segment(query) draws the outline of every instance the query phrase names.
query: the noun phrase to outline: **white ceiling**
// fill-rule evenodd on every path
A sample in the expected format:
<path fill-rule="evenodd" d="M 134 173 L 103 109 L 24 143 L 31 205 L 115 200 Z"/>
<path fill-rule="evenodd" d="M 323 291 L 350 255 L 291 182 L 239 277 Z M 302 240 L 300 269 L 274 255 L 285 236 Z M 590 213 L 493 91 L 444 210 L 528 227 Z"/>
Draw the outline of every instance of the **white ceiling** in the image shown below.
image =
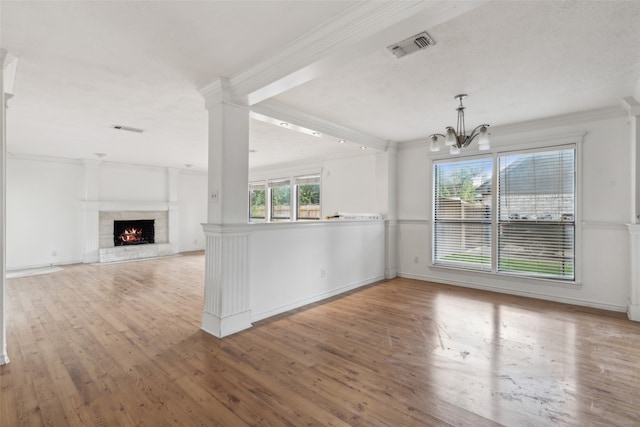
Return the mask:
<path fill-rule="evenodd" d="M 104 160 L 185 168 L 186 163 L 201 171 L 207 168 L 207 115 L 199 89 L 221 77 L 232 78 L 252 70 L 281 70 L 268 62 L 316 37 L 321 41 L 331 39 L 334 47 L 313 58 L 305 78 L 274 91 L 272 99 L 253 107 L 274 103 L 317 119 L 331 132 L 318 138 L 258 120 L 251 120 L 250 165 L 255 168 L 322 158 L 361 155 L 360 141 L 338 144 L 341 133 L 395 142 L 422 139 L 455 123 L 455 94 L 467 92 L 467 122 L 470 127 L 483 122 L 500 125 L 616 105 L 622 98 L 634 94 L 640 75 L 640 1 L 518 1 L 426 3 L 412 10 L 413 16 L 393 17 L 375 33 L 357 32 L 361 21 L 343 22 L 356 9 L 391 2 L 316 1 L 0 1 L 1 47 L 19 59 L 8 117 L 8 152 L 19 154 L 52 156 L 76 159 L 96 159 L 95 153 L 105 153 Z M 436 40 L 435 46 L 397 60 L 386 48 L 391 37 L 398 41 L 425 30 Z M 342 44 L 340 31 L 324 36 L 322 30 L 339 24 L 350 31 Z M 145 129 L 141 134 L 113 130 L 112 124 Z"/>

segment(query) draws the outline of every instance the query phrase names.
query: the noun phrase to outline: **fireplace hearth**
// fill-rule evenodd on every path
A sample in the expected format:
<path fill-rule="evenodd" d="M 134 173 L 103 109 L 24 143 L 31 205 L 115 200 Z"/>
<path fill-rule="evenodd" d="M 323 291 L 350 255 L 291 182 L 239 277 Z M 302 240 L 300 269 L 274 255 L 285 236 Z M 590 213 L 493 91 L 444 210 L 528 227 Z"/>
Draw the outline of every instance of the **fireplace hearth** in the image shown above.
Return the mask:
<path fill-rule="evenodd" d="M 121 246 L 147 244 L 153 244 L 155 241 L 155 220 L 151 219 L 145 219 L 143 220 L 114 220 L 114 233 L 113 237 L 115 246 Z"/>

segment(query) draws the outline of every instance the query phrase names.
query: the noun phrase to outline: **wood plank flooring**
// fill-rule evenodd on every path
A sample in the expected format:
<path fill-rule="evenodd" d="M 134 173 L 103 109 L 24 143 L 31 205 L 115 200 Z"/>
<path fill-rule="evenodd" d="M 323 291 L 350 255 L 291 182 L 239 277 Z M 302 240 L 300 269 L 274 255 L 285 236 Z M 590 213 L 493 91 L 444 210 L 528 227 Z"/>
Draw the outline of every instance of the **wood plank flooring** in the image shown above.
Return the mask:
<path fill-rule="evenodd" d="M 624 314 L 402 279 L 376 284 L 254 324 L 254 328 L 220 340 L 199 330 L 203 301 L 204 258 L 200 252 L 171 258 L 107 265 L 73 265 L 51 274 L 7 280 L 7 312 L 10 364 L 0 367 L 0 426 L 7 426 L 409 426 L 640 426 L 640 324 L 628 321 Z"/>

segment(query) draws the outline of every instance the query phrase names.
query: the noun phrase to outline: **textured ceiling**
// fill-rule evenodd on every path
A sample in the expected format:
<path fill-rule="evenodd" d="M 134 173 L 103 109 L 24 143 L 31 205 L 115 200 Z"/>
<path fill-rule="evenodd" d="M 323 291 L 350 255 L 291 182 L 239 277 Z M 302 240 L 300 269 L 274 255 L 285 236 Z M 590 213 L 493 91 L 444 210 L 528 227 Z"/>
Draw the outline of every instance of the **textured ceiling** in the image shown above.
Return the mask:
<path fill-rule="evenodd" d="M 198 88 L 220 77 L 232 77 L 269 59 L 275 53 L 322 27 L 359 3 L 351 1 L 73 1 L 0 1 L 1 46 L 20 59 L 8 115 L 8 150 L 13 153 L 82 159 L 95 158 L 95 153 L 106 153 L 104 160 L 185 168 L 186 163 L 202 170 L 206 168 L 207 138 L 207 115 Z M 416 18 L 400 24 L 404 38 L 427 29 L 437 45 L 399 60 L 382 46 L 366 53 L 354 49 L 350 59 L 303 84 L 276 96 L 275 100 L 294 109 L 387 141 L 418 140 L 455 122 L 455 94 L 467 93 L 467 125 L 483 122 L 499 125 L 620 104 L 620 98 L 632 95 L 640 73 L 640 2 L 497 1 L 480 4 L 475 9 L 429 28 Z M 337 144 L 333 137 L 317 138 L 252 119 L 250 166 L 256 167 L 362 154 L 358 144 Z M 141 135 L 111 129 L 116 124 L 146 129 Z"/>
<path fill-rule="evenodd" d="M 640 73 L 640 2 L 524 2 L 509 1 L 490 3 L 433 28 L 408 28 L 409 35 L 426 29 L 436 42 L 434 46 L 399 59 L 384 49 L 354 60 L 329 74 L 278 96 L 277 100 L 313 114 L 386 139 L 398 141 L 414 140 L 435 132 L 443 132 L 445 125 L 455 125 L 456 94 L 467 93 L 467 126 L 489 123 L 495 126 L 619 104 L 621 98 L 632 94 Z"/>

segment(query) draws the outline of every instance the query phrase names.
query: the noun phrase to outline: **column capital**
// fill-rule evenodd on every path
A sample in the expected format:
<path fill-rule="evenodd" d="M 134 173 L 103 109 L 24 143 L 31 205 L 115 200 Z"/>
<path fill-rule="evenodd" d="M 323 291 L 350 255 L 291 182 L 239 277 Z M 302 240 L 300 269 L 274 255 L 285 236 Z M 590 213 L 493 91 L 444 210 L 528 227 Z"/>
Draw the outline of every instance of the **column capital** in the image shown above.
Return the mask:
<path fill-rule="evenodd" d="M 243 107 L 248 107 L 246 102 L 242 102 L 237 95 L 228 78 L 224 77 L 221 77 L 200 88 L 198 90 L 205 100 L 205 108 L 209 109 L 220 104 L 232 104 Z"/>
<path fill-rule="evenodd" d="M 623 108 L 628 112 L 629 116 L 640 116 L 640 102 L 633 97 L 634 96 L 630 96 L 628 97 L 622 98 L 621 103 Z"/>

